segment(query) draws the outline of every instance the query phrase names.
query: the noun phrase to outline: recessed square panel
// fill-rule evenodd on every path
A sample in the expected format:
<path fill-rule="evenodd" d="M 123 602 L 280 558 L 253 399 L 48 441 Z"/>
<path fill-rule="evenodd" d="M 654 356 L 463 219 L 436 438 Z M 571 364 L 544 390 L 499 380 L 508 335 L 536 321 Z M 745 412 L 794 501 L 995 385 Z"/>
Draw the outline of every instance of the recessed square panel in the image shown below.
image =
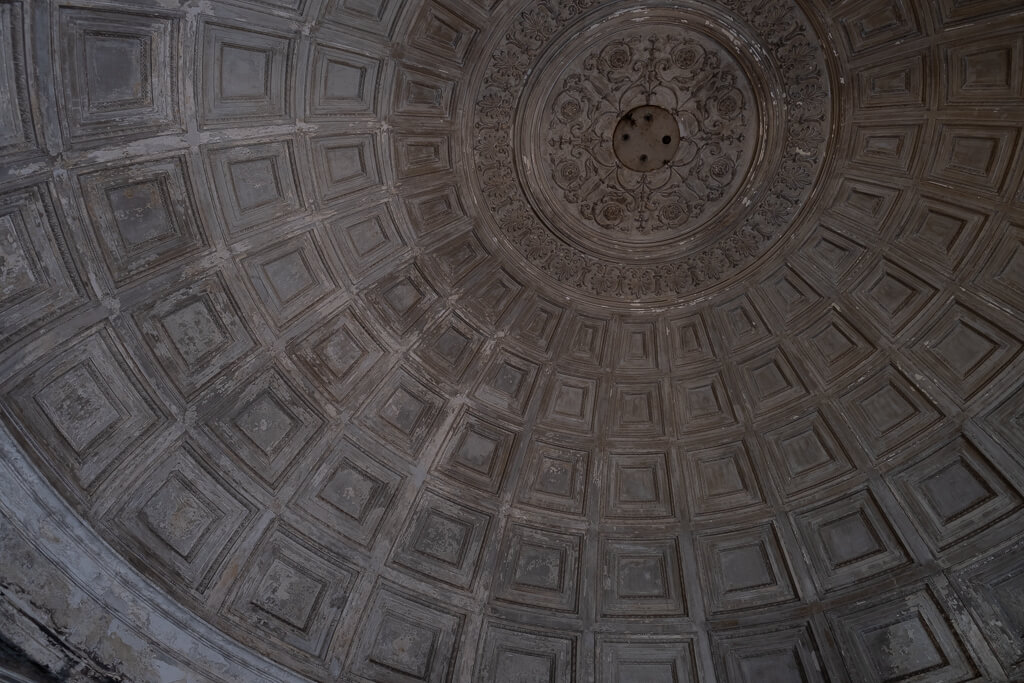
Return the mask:
<path fill-rule="evenodd" d="M 808 278 L 792 266 L 787 266 L 767 277 L 760 290 L 787 324 L 792 324 L 794 320 L 810 310 L 819 308 L 818 304 L 823 300 L 823 296 L 811 282 Z"/>
<path fill-rule="evenodd" d="M 735 352 L 749 347 L 771 335 L 772 331 L 752 299 L 747 295 L 742 295 L 714 308 L 717 326 L 721 331 L 723 344 L 731 351 Z"/>
<path fill-rule="evenodd" d="M 613 390 L 610 433 L 616 437 L 632 438 L 645 437 L 659 437 L 665 435 L 666 421 L 662 395 L 662 384 L 655 382 L 628 382 L 620 381 L 615 383 Z"/>
<path fill-rule="evenodd" d="M 898 334 L 927 307 L 936 294 L 935 289 L 918 276 L 888 260 L 881 260 L 854 287 L 854 295 L 862 304 L 870 315 L 888 332 L 892 335 Z"/>
<path fill-rule="evenodd" d="M 668 453 L 662 452 L 612 452 L 607 455 L 607 478 L 602 506 L 602 517 L 609 519 L 653 519 L 673 517 L 677 514 L 673 497 L 679 493 L 672 490 Z"/>
<path fill-rule="evenodd" d="M 24 20 L 26 3 L 20 0 L 7 3 L 0 17 L 0 52 L 10 67 L 0 72 L 0 89 L 5 95 L 0 102 L 0 156 L 11 158 L 33 153 L 37 147 L 37 123 L 29 95 L 28 64 L 21 56 L 27 52 Z"/>
<path fill-rule="evenodd" d="M 313 138 L 310 142 L 311 167 L 313 171 L 317 196 L 321 203 L 329 203 L 341 200 L 351 195 L 381 184 L 381 177 L 379 156 L 374 136 L 369 134 L 348 134 Z"/>
<path fill-rule="evenodd" d="M 804 254 L 822 273 L 838 281 L 851 272 L 868 252 L 866 246 L 856 238 L 854 233 L 844 225 L 837 222 L 833 225 L 823 223 L 818 225 L 802 247 Z"/>
<path fill-rule="evenodd" d="M 467 283 L 460 303 L 477 318 L 490 325 L 498 325 L 509 311 L 514 307 L 525 287 L 521 282 L 504 268 L 495 268 L 491 269 L 479 269 Z"/>
<path fill-rule="evenodd" d="M 439 272 L 444 282 L 450 285 L 459 283 L 482 263 L 488 259 L 490 255 L 477 236 L 475 230 L 465 230 L 430 250 L 426 256 L 435 271 Z"/>
<path fill-rule="evenodd" d="M 909 564 L 910 556 L 872 490 L 862 488 L 823 505 L 798 511 L 793 515 L 796 527 L 807 549 L 819 585 L 826 591 L 839 589 Z"/>
<path fill-rule="evenodd" d="M 5 265 L 0 271 L 0 346 L 4 347 L 86 301 L 85 289 L 67 239 L 62 216 L 58 214 L 51 186 L 45 183 L 7 191 L 0 195 L 0 260 Z"/>
<path fill-rule="evenodd" d="M 535 440 L 530 446 L 517 493 L 517 502 L 526 506 L 548 511 L 580 516 L 584 513 L 587 487 L 589 482 L 591 456 L 589 452 Z"/>
<path fill-rule="evenodd" d="M 466 214 L 458 186 L 446 184 L 411 193 L 403 198 L 410 226 L 417 236 L 422 237 L 441 231 L 466 219 Z M 455 272 L 462 274 L 472 268 L 457 257 L 448 269 L 455 269 L 450 273 L 456 281 L 461 275 L 456 276 Z M 476 258 L 470 256 L 469 263 L 475 262 Z"/>
<path fill-rule="evenodd" d="M 791 570 L 782 550 L 782 545 L 774 524 L 764 524 L 754 527 L 702 534 L 697 539 L 698 557 L 700 561 L 701 578 L 712 615 L 793 602 L 799 597 Z"/>
<path fill-rule="evenodd" d="M 516 624 L 487 620 L 479 657 L 475 681 L 513 681 L 517 679 L 528 681 L 544 681 L 550 683 L 571 683 L 574 679 L 573 675 L 576 650 L 578 646 L 577 638 L 571 635 L 534 631 L 522 628 Z"/>
<path fill-rule="evenodd" d="M 880 62 L 871 63 L 858 69 L 854 94 L 857 108 L 862 111 L 881 110 L 888 108 L 899 107 L 907 109 L 924 109 L 927 103 L 928 88 L 930 84 L 925 79 L 925 56 L 919 53 L 907 55 L 902 52 L 897 58 L 888 57 Z"/>
<path fill-rule="evenodd" d="M 965 125 L 943 124 L 940 128 L 928 175 L 938 182 L 953 183 L 992 195 L 1001 194 L 1010 180 L 1012 161 L 1022 130 L 1018 127 L 983 125 Z"/>
<path fill-rule="evenodd" d="M 927 539 L 937 550 L 944 550 L 969 539 L 1020 510 L 1024 502 L 1018 489 L 1010 482 L 1002 468 L 992 462 L 972 440 L 962 435 L 951 442 L 893 473 L 896 492 Z"/>
<path fill-rule="evenodd" d="M 390 36 L 398 15 L 405 4 L 405 0 L 328 0 L 325 5 L 323 15 L 323 20 L 346 29 L 353 29 L 379 36 Z"/>
<path fill-rule="evenodd" d="M 373 544 L 383 520 L 390 510 L 391 502 L 403 480 L 403 476 L 382 463 L 348 439 L 341 439 L 336 446 L 330 448 L 292 497 L 289 507 L 307 523 L 324 530 L 334 538 L 343 538 L 364 548 L 368 548 Z"/>
<path fill-rule="evenodd" d="M 257 344 L 244 322 L 245 317 L 224 284 L 221 275 L 215 274 L 183 288 L 164 293 L 135 313 L 135 318 L 151 351 L 179 390 L 186 396 L 192 396 L 222 371 L 248 355 Z"/>
<path fill-rule="evenodd" d="M 398 230 L 393 211 L 385 203 L 370 208 L 357 211 L 343 210 L 325 220 L 322 229 L 341 264 L 352 280 L 360 280 L 379 265 L 387 261 L 393 261 L 406 252 L 406 245 Z"/>
<path fill-rule="evenodd" d="M 575 376 L 562 373 L 557 373 L 552 380 L 545 396 L 542 421 L 553 428 L 588 433 L 592 432 L 599 385 L 597 378 Z"/>
<path fill-rule="evenodd" d="M 512 328 L 522 341 L 540 351 L 546 353 L 550 351 L 557 340 L 561 322 L 565 314 L 565 310 L 562 306 L 547 298 L 535 296 L 521 312 Z"/>
<path fill-rule="evenodd" d="M 465 618 L 464 614 L 434 606 L 435 600 L 413 595 L 389 584 L 380 583 L 375 588 L 366 613 L 368 617 L 360 627 L 352 671 L 368 680 L 425 681 L 448 681 L 454 667 Z"/>
<path fill-rule="evenodd" d="M 932 429 L 943 420 L 943 415 L 935 404 L 901 372 L 890 366 L 876 373 L 865 382 L 843 396 L 842 401 L 847 409 L 847 418 L 854 426 L 870 456 L 877 460 L 882 460 Z"/>
<path fill-rule="evenodd" d="M 201 30 L 201 79 L 197 79 L 197 94 L 200 122 L 203 127 L 236 125 L 254 122 L 277 123 L 287 121 L 292 113 L 291 96 L 293 85 L 289 80 L 290 64 L 292 59 L 293 41 L 286 36 L 267 31 L 203 22 Z"/>
<path fill-rule="evenodd" d="M 481 401 L 516 418 L 522 418 L 526 410 L 533 392 L 539 370 L 538 364 L 526 358 L 502 349 L 490 362 L 475 393 Z"/>
<path fill-rule="evenodd" d="M 721 678 L 725 680 L 747 683 L 761 683 L 765 681 L 823 683 L 837 678 L 837 673 L 821 647 L 817 629 L 807 622 L 777 624 L 767 627 L 717 631 L 714 635 L 712 648 L 715 655 L 715 664 Z M 842 681 L 842 673 L 838 677 Z"/>
<path fill-rule="evenodd" d="M 140 446 L 169 419 L 164 408 L 155 400 L 149 387 L 141 380 L 121 342 L 109 327 L 103 326 L 64 344 L 57 356 L 36 367 L 6 395 L 15 423 L 42 446 L 31 451 L 55 477 L 62 489 L 70 489 L 71 499 L 77 500 L 95 490 L 118 465 L 133 457 Z"/>
<path fill-rule="evenodd" d="M 669 356 L 673 369 L 689 367 L 696 363 L 711 361 L 717 357 L 717 353 L 711 341 L 708 326 L 707 315 L 701 312 L 672 319 L 668 321 L 669 349 Z"/>
<path fill-rule="evenodd" d="M 384 441 L 398 449 L 405 457 L 416 460 L 423 456 L 422 447 L 433 430 L 446 402 L 445 398 L 426 384 L 400 368 L 388 378 L 384 380 L 359 412 L 356 420 Z"/>
<path fill-rule="evenodd" d="M 283 328 L 310 311 L 337 289 L 336 285 L 329 273 L 322 256 L 323 249 L 316 241 L 311 231 L 306 231 L 284 241 L 274 244 L 243 259 L 242 264 L 257 295 L 256 299 L 275 327 Z"/>
<path fill-rule="evenodd" d="M 186 159 L 181 156 L 110 168 L 78 176 L 89 215 L 103 257 L 116 284 L 121 286 L 164 266 L 192 257 L 208 248 L 208 238 L 199 217 L 197 198 Z"/>
<path fill-rule="evenodd" d="M 423 9 L 415 22 L 411 40 L 412 45 L 438 58 L 446 59 L 462 65 L 480 29 L 469 21 L 467 13 L 463 12 L 456 13 L 442 4 L 432 0 L 424 5 Z"/>
<path fill-rule="evenodd" d="M 746 395 L 756 418 L 774 411 L 796 411 L 805 403 L 804 399 L 809 396 L 808 389 L 798 373 L 791 357 L 784 347 L 778 346 L 755 356 L 738 361 L 739 370 L 747 389 Z"/>
<path fill-rule="evenodd" d="M 60 93 L 63 99 L 65 135 L 72 144 L 87 144 L 92 140 L 120 137 L 136 137 L 157 132 L 181 132 L 180 101 L 176 72 L 179 25 L 178 18 L 149 13 L 141 14 L 62 7 L 57 20 L 60 28 Z"/>
<path fill-rule="evenodd" d="M 215 436 L 225 452 L 236 464 L 253 475 L 267 487 L 274 491 L 295 464 L 312 445 L 324 426 L 324 419 L 319 410 L 288 382 L 277 368 L 251 378 L 218 406 L 211 410 L 205 421 L 208 431 Z"/>
<path fill-rule="evenodd" d="M 877 349 L 868 339 L 873 335 L 870 326 L 855 322 L 834 304 L 797 336 L 797 342 L 803 352 L 801 356 L 824 383 L 830 385 L 839 378 L 852 373 L 876 353 Z"/>
<path fill-rule="evenodd" d="M 679 378 L 672 381 L 671 396 L 675 409 L 676 426 L 680 433 L 707 431 L 735 424 L 737 420 L 733 404 L 728 392 L 721 371 L 710 374 Z"/>
<path fill-rule="evenodd" d="M 245 565 L 245 569 L 232 586 L 223 612 L 230 621 L 259 636 L 257 648 L 315 676 L 325 676 L 333 636 L 347 607 L 353 587 L 359 575 L 358 571 L 335 553 L 313 542 L 288 525 L 274 522 L 263 534 Z"/>
<path fill-rule="evenodd" d="M 250 231 L 267 227 L 271 223 L 278 223 L 299 213 L 304 205 L 299 189 L 291 140 L 264 141 L 240 145 L 203 148 L 208 173 L 216 190 L 216 197 L 230 237 L 235 239 Z"/>
<path fill-rule="evenodd" d="M 455 315 L 446 315 L 425 331 L 413 348 L 414 355 L 440 376 L 452 381 L 458 381 L 478 357 L 478 352 L 483 340 L 483 335 L 478 329 L 459 316 Z"/>
<path fill-rule="evenodd" d="M 601 584 L 603 588 L 600 598 L 600 613 L 603 618 L 686 616 L 687 608 L 682 583 L 678 544 L 675 538 L 655 539 L 633 537 L 628 538 L 602 538 L 601 543 Z"/>
<path fill-rule="evenodd" d="M 659 344 L 657 326 L 653 323 L 645 322 L 623 321 L 618 332 L 616 366 L 623 370 L 649 370 L 658 367 L 659 361 Z"/>
<path fill-rule="evenodd" d="M 940 313 L 930 327 L 923 333 L 921 341 L 913 347 L 913 351 L 925 366 L 932 370 L 936 378 L 942 380 L 954 395 L 966 401 L 990 384 L 1021 351 L 1021 342 L 1003 326 L 984 316 L 980 306 L 970 307 L 959 302 L 955 302 Z"/>
<path fill-rule="evenodd" d="M 698 683 L 701 679 L 698 668 L 694 636 L 653 636 L 641 638 L 599 634 L 597 638 L 597 680 L 601 683 L 629 683 L 635 681 L 654 683 Z"/>
<path fill-rule="evenodd" d="M 439 298 L 437 291 L 421 269 L 414 264 L 410 264 L 378 280 L 366 294 L 366 298 L 381 321 L 397 335 L 405 335 L 412 332 Z"/>
<path fill-rule="evenodd" d="M 295 341 L 288 348 L 289 355 L 310 379 L 317 386 L 328 396 L 339 402 L 344 402 L 352 399 L 352 390 L 367 374 L 371 373 L 384 356 L 385 350 L 381 342 L 371 335 L 363 321 L 353 309 L 345 309 Z"/>
<path fill-rule="evenodd" d="M 394 91 L 393 100 L 394 113 L 420 117 L 433 121 L 451 118 L 456 82 L 436 72 L 400 63 L 396 73 L 397 84 Z"/>
<path fill-rule="evenodd" d="M 902 192 L 900 188 L 852 178 L 843 178 L 837 193 L 831 211 L 849 221 L 861 231 L 875 238 L 880 237 L 891 228 L 888 219 L 897 205 Z"/>
<path fill-rule="evenodd" d="M 408 521 L 392 556 L 392 563 L 428 581 L 440 581 L 460 589 L 470 590 L 475 580 L 482 552 L 491 523 L 491 516 L 481 511 L 427 490 L 421 497 Z"/>
<path fill-rule="evenodd" d="M 492 495 L 498 493 L 503 484 L 508 463 L 516 447 L 517 441 L 515 433 L 473 412 L 466 412 L 460 416 L 450 431 L 451 436 L 443 449 L 437 468 L 447 476 Z"/>
<path fill-rule="evenodd" d="M 392 154 L 396 176 L 400 180 L 440 173 L 452 170 L 452 142 L 448 135 L 413 135 L 405 134 L 392 137 Z"/>
<path fill-rule="evenodd" d="M 908 173 L 919 155 L 918 140 L 921 134 L 921 124 L 858 123 L 853 126 L 854 133 L 853 158 L 859 163 L 868 166 Z"/>
<path fill-rule="evenodd" d="M 832 611 L 829 616 L 844 651 L 852 654 L 847 660 L 855 676 L 862 679 L 889 680 L 975 680 L 982 677 L 949 615 L 949 608 L 942 605 L 934 589 L 928 585 L 903 595 L 883 596 L 842 609 Z"/>
<path fill-rule="evenodd" d="M 380 60 L 358 52 L 317 43 L 313 48 L 309 72 L 307 120 L 330 120 L 354 117 L 373 116 L 377 113 L 379 96 L 381 64 Z"/>
<path fill-rule="evenodd" d="M 501 556 L 508 559 L 500 565 L 494 596 L 496 600 L 521 606 L 574 614 L 578 608 L 579 563 L 583 537 L 577 534 L 559 533 L 513 523 L 507 530 L 502 545 Z"/>
<path fill-rule="evenodd" d="M 747 444 L 743 442 L 733 442 L 718 446 L 685 452 L 684 462 L 687 468 L 686 477 L 691 491 L 690 502 L 695 518 L 705 518 L 710 521 L 720 519 L 722 515 L 733 513 L 737 514 L 764 504 L 759 477 L 752 462 Z"/>
<path fill-rule="evenodd" d="M 839 20 L 853 53 L 857 54 L 892 44 L 920 35 L 921 30 L 915 4 L 909 0 L 871 0 L 857 7 L 838 13 Z"/>
<path fill-rule="evenodd" d="M 766 433 L 766 455 L 779 487 L 788 496 L 804 496 L 825 487 L 845 481 L 856 472 L 849 453 L 849 445 L 836 429 L 833 416 L 820 410 L 803 416 L 796 416 L 783 426 Z"/>
<path fill-rule="evenodd" d="M 952 104 L 972 104 L 980 100 L 988 102 L 1017 101 L 1024 95 L 1024 70 L 1021 66 L 1024 43 L 1016 31 L 1003 36 L 992 35 L 988 31 L 980 39 L 976 37 L 968 40 L 959 40 L 943 47 L 944 62 L 950 67 L 946 75 L 945 102 Z"/>
<path fill-rule="evenodd" d="M 203 451 L 195 444 L 187 442 L 175 446 L 152 463 L 152 467 L 126 488 L 122 502 L 108 513 L 105 523 L 114 541 L 144 572 L 159 579 L 164 585 L 185 586 L 202 596 L 216 579 L 216 570 L 256 514 L 256 505 L 210 467 Z"/>

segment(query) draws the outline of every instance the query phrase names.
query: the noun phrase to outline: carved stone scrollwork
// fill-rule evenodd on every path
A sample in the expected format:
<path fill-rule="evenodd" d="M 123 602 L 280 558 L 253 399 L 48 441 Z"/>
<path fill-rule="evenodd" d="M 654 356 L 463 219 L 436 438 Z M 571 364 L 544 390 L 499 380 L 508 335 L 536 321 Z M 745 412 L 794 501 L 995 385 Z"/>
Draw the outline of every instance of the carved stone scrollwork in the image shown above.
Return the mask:
<path fill-rule="evenodd" d="M 810 193 L 825 156 L 830 128 L 830 84 L 819 42 L 804 14 L 795 6 L 758 6 L 732 1 L 643 12 L 645 21 L 604 1 L 545 2 L 516 16 L 492 51 L 477 88 L 473 127 L 475 172 L 470 180 L 481 194 L 497 235 L 531 264 L 571 289 L 598 297 L 651 303 L 696 293 L 729 278 L 764 252 L 791 224 Z M 636 107 L 651 105 L 667 112 L 677 121 L 679 140 L 668 141 L 675 152 L 649 170 L 638 158 L 631 167 L 616 156 L 613 136 L 617 125 Z"/>
<path fill-rule="evenodd" d="M 729 198 L 746 163 L 744 144 L 753 129 L 749 85 L 732 57 L 711 41 L 688 35 L 632 35 L 616 40 L 586 55 L 582 70 L 571 70 L 550 103 L 547 132 L 548 154 L 551 178 L 563 192 L 564 200 L 577 208 L 581 217 L 607 230 L 643 234 L 684 229 L 698 223 L 710 210 Z M 674 154 L 648 160 L 658 167 L 646 172 L 625 166 L 613 151 L 613 137 L 618 124 L 631 110 L 647 105 L 669 113 L 676 123 L 676 134 L 667 133 L 662 139 L 666 151 L 672 149 Z M 624 132 L 614 142 L 628 141 L 629 132 Z"/>

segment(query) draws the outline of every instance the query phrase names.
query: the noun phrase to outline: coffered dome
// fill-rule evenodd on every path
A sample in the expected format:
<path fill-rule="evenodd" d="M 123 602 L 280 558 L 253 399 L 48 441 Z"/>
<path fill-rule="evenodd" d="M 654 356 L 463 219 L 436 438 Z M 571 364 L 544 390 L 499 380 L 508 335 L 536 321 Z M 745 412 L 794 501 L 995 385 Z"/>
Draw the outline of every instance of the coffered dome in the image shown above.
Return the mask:
<path fill-rule="evenodd" d="M 244 681 L 1010 681 L 1024 674 L 1024 7 L 1006 0 L 0 0 L 0 678 L 17 680 Z"/>

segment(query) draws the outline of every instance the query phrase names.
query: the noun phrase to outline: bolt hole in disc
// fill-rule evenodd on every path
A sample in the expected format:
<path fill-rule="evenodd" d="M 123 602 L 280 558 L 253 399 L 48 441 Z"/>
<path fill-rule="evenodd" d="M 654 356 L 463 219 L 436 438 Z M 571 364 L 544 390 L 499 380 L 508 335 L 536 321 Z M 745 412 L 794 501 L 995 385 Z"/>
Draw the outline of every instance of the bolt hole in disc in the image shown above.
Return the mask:
<path fill-rule="evenodd" d="M 670 163 L 680 144 L 679 125 L 675 117 L 666 109 L 653 105 L 644 105 L 627 112 L 618 122 L 613 137 L 613 149 L 618 160 L 626 167 L 639 172 L 647 172 L 656 170 Z"/>

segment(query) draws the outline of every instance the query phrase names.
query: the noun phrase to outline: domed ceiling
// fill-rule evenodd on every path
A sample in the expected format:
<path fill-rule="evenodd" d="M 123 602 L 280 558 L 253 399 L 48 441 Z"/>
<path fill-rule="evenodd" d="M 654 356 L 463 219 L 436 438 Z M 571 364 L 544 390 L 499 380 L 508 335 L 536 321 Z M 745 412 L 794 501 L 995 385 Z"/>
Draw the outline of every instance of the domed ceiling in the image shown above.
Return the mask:
<path fill-rule="evenodd" d="M 1024 678 L 1024 8 L 1006 0 L 0 0 L 0 450 L 0 671 L 50 670 L 59 680 L 218 681 L 992 681 Z"/>

